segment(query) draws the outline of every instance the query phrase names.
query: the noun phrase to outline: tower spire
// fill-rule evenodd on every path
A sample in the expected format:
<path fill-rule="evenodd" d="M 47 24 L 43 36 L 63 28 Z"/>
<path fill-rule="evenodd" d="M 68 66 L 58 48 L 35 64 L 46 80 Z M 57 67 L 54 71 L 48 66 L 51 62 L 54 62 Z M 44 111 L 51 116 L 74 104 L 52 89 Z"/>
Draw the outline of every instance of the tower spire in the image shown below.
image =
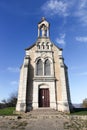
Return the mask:
<path fill-rule="evenodd" d="M 49 37 L 49 24 L 46 20 L 45 17 L 42 17 L 41 22 L 39 22 L 38 27 L 38 37 Z"/>

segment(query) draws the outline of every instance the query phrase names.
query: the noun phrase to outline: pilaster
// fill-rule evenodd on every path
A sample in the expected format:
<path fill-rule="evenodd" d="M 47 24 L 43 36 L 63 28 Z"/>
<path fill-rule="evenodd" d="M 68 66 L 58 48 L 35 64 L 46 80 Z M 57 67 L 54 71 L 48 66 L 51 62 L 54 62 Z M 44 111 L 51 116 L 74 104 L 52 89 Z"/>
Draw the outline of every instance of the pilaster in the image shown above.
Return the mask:
<path fill-rule="evenodd" d="M 62 92 L 62 97 L 61 101 L 56 102 L 58 103 L 58 107 L 59 111 L 70 112 L 69 102 L 70 104 L 69 100 L 70 101 L 68 94 L 69 96 L 69 91 L 67 91 L 69 86 L 67 86 L 66 75 L 65 70 L 65 68 L 66 70 L 65 65 L 62 57 L 60 60 L 61 61 L 60 64 L 61 76 L 60 74 L 61 78 L 61 84 L 62 90 L 61 88 Z"/>
<path fill-rule="evenodd" d="M 26 110 L 26 97 L 27 85 L 28 71 L 29 59 L 30 58 L 26 56 L 24 59 L 24 61 L 23 65 L 21 69 L 20 78 L 19 85 L 18 98 L 16 109 L 16 111 L 21 111 L 25 112 Z"/>

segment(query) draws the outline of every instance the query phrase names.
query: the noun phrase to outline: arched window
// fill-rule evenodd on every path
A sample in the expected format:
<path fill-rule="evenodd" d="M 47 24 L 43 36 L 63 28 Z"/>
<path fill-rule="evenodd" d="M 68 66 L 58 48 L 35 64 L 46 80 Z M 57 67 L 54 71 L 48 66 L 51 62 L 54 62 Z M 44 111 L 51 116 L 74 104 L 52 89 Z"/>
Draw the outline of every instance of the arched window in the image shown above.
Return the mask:
<path fill-rule="evenodd" d="M 47 49 L 49 49 L 49 42 L 47 42 L 46 47 L 47 45 Z"/>
<path fill-rule="evenodd" d="M 51 75 L 51 70 L 50 61 L 47 59 L 44 64 L 44 75 Z"/>
<path fill-rule="evenodd" d="M 37 67 L 36 74 L 39 75 L 43 75 L 43 64 L 41 59 L 40 58 L 37 62 Z"/>
<path fill-rule="evenodd" d="M 40 49 L 40 45 L 37 45 L 38 49 Z"/>
<path fill-rule="evenodd" d="M 43 41 L 42 44 L 43 49 L 45 49 L 45 46 Z"/>

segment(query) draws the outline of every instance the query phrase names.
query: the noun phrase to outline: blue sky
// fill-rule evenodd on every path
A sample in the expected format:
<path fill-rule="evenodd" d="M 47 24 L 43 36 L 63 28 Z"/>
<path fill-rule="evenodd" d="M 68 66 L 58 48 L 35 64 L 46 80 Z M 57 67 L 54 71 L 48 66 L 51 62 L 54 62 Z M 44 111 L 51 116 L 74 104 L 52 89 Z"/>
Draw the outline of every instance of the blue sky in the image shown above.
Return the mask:
<path fill-rule="evenodd" d="M 34 43 L 36 41 L 37 37 L 37 25 L 38 23 L 41 19 L 41 17 L 45 16 L 47 20 L 51 23 L 50 30 L 50 37 L 53 42 L 58 46 L 63 48 L 63 56 L 65 60 L 66 65 L 68 66 L 69 84 L 70 84 L 71 98 L 73 103 L 80 103 L 85 98 L 87 98 L 87 44 L 87 0 L 42 0 L 44 1 L 39 0 L 35 1 L 36 0 L 0 0 L 0 101 L 5 98 L 6 99 L 7 98 L 13 93 L 17 91 L 18 87 L 19 78 L 20 70 L 19 71 L 21 64 L 22 64 L 25 53 L 24 49 L 28 47 Z"/>

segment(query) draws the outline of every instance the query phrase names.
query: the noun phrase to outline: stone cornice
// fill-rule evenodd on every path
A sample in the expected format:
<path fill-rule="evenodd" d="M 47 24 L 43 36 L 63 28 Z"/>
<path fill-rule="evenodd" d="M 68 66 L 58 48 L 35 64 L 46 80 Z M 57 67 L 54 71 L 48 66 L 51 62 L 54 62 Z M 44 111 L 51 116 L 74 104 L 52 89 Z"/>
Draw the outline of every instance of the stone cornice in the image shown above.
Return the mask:
<path fill-rule="evenodd" d="M 52 82 L 56 80 L 56 78 L 54 77 L 43 77 L 39 76 L 41 77 L 34 77 L 33 80 L 38 82 L 39 81 L 40 81 L 43 82 L 41 81 L 46 82 L 50 82 L 48 81 Z"/>

